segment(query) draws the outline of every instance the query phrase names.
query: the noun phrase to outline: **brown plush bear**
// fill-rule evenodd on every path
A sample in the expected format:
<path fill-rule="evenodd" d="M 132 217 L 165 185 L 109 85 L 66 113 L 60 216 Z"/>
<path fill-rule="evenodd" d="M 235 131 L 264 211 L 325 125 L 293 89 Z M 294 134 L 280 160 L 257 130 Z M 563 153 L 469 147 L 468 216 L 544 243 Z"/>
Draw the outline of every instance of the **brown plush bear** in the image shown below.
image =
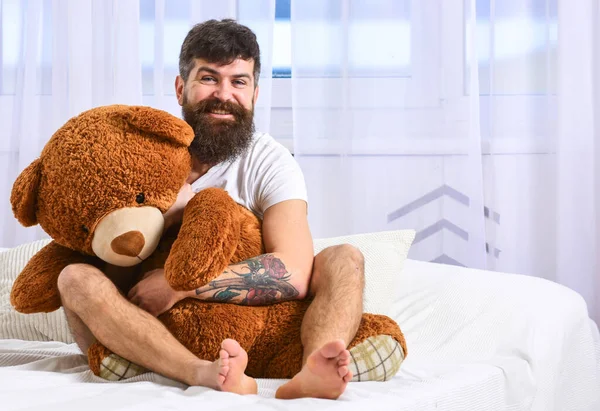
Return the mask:
<path fill-rule="evenodd" d="M 222 273 L 227 266 L 264 253 L 259 220 L 247 209 L 237 204 L 221 189 L 206 189 L 197 194 L 186 206 L 182 223 L 163 234 L 164 224 L 163 214 L 173 203 L 191 168 L 191 159 L 188 148 L 194 136 L 191 128 L 183 121 L 165 112 L 145 107 L 116 105 L 92 109 L 71 119 L 53 135 L 38 158 L 21 173 L 14 184 L 11 199 L 15 216 L 25 227 L 39 224 L 54 240 L 33 256 L 16 280 L 11 293 L 11 304 L 22 313 L 51 312 L 61 307 L 56 280 L 65 266 L 75 263 L 88 263 L 104 271 L 119 265 L 140 275 L 154 268 L 164 267 L 168 283 L 176 290 L 193 290 L 208 284 Z M 181 301 L 159 317 L 171 333 L 194 354 L 205 360 L 216 360 L 222 340 L 229 338 L 237 340 L 250 356 L 246 374 L 253 377 L 290 378 L 300 370 L 303 352 L 300 336 L 301 321 L 310 301 L 291 301 L 268 306 L 245 306 L 201 301 L 190 298 Z M 386 316 L 364 314 L 358 333 L 349 347 L 352 354 L 355 380 L 386 380 L 395 375 L 406 354 L 405 340 L 397 324 Z M 147 370 L 132 365 L 128 374 L 115 373 L 114 364 L 122 360 L 97 342 L 88 351 L 89 364 L 94 373 L 108 379 L 129 377 Z M 234 290 L 240 278 L 223 285 L 225 290 Z"/>

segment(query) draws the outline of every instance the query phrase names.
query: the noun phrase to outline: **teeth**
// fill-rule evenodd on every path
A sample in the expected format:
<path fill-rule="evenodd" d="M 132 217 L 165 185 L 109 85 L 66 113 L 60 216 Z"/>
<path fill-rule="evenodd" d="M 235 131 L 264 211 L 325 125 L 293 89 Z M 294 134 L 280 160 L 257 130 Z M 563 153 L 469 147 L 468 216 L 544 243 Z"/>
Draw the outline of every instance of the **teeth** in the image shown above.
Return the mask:
<path fill-rule="evenodd" d="M 212 113 L 216 114 L 220 114 L 222 115 L 226 114 L 230 114 L 229 112 L 221 110 L 213 110 Z"/>

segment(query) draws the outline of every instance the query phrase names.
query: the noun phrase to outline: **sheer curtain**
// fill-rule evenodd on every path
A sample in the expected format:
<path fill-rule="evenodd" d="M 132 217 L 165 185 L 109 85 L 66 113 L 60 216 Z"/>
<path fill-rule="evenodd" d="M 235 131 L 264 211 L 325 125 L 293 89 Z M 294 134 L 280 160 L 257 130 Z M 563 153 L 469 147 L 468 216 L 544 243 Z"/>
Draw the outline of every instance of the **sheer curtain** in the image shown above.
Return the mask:
<path fill-rule="evenodd" d="M 310 201 L 310 223 L 316 237 L 412 227 L 418 231 L 410 258 L 537 276 L 564 284 L 582 294 L 595 321 L 600 320 L 600 279 L 598 253 L 600 244 L 599 125 L 600 117 L 598 3 L 592 0 L 573 2 L 562 0 L 369 0 L 307 1 L 292 2 L 292 83 L 295 154 L 306 175 Z"/>
<path fill-rule="evenodd" d="M 39 227 L 23 228 L 14 218 L 9 201 L 12 185 L 17 175 L 38 156 L 53 132 L 72 116 L 96 106 L 108 104 L 143 104 L 166 110 L 177 116 L 182 115 L 174 94 L 174 84 L 178 69 L 178 56 L 182 41 L 193 24 L 212 18 L 235 18 L 252 28 L 257 35 L 262 51 L 261 93 L 256 109 L 256 128 L 268 132 L 270 123 L 272 48 L 275 0 L 221 1 L 189 0 L 0 0 L 0 125 L 0 208 L 0 247 L 9 247 L 47 236 Z"/>
<path fill-rule="evenodd" d="M 140 63 L 138 54 L 129 52 L 139 48 L 138 24 L 139 14 L 136 2 L 68 1 L 29 1 L 2 1 L 2 88 L 0 97 L 2 102 L 1 119 L 4 126 L 0 132 L 2 144 L 2 197 L 0 229 L 3 246 L 17 244 L 44 236 L 39 227 L 26 230 L 21 228 L 12 215 L 8 201 L 12 184 L 19 172 L 38 156 L 44 144 L 55 130 L 70 117 L 93 106 L 118 102 L 129 104 L 140 104 L 142 99 L 141 84 L 139 72 Z"/>
<path fill-rule="evenodd" d="M 305 174 L 310 198 L 309 218 L 314 237 L 406 228 L 418 230 L 410 258 L 537 276 L 564 284 L 585 296 L 593 319 L 600 320 L 599 248 L 600 244 L 599 193 L 600 43 L 598 2 L 591 0 L 292 0 L 289 21 L 276 20 L 276 9 L 284 0 L 126 0 L 0 0 L 0 125 L 0 229 L 0 246 L 8 247 L 45 236 L 38 228 L 23 229 L 14 219 L 7 199 L 17 174 L 36 157 L 54 130 L 75 114 L 98 105 L 115 103 L 146 104 L 181 115 L 173 91 L 180 45 L 191 24 L 210 18 L 235 17 L 256 31 L 262 51 L 261 91 L 256 109 L 256 127 L 291 145 Z M 277 67 L 291 65 L 291 78 L 271 79 L 275 48 Z M 274 41 L 290 35 L 289 45 L 274 47 Z"/>

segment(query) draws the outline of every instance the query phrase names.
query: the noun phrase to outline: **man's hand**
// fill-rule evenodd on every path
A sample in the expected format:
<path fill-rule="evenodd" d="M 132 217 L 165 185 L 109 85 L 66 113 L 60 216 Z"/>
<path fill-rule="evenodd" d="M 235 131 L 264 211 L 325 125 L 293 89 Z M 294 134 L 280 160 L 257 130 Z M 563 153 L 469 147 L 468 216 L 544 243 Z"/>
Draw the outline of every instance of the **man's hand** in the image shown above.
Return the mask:
<path fill-rule="evenodd" d="M 148 312 L 154 316 L 158 316 L 171 308 L 175 304 L 186 297 L 186 293 L 173 290 L 168 283 L 165 278 L 163 269 L 155 269 L 145 274 L 142 280 L 131 289 L 128 295 L 129 300 L 134 304 Z"/>
<path fill-rule="evenodd" d="M 174 204 L 164 213 L 165 225 L 165 231 L 172 225 L 182 221 L 184 209 L 188 202 L 193 198 L 195 194 L 190 184 L 186 182 L 182 187 L 179 192 L 176 200 Z"/>

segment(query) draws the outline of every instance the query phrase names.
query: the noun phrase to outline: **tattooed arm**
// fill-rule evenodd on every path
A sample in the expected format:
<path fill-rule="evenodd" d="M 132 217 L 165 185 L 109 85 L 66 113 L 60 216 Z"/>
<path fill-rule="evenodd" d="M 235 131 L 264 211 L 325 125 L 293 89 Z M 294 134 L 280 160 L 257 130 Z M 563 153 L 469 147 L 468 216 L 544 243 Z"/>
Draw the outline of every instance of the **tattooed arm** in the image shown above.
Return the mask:
<path fill-rule="evenodd" d="M 194 291 L 195 295 L 189 295 L 199 299 L 252 305 L 265 304 L 294 299 L 304 298 L 308 292 L 313 260 L 313 245 L 307 219 L 306 202 L 298 200 L 289 200 L 275 205 L 266 210 L 263 220 L 263 238 L 267 254 L 259 256 L 229 267 L 222 275 L 208 284 Z"/>
<path fill-rule="evenodd" d="M 194 291 L 196 298 L 205 300 L 237 303 L 243 305 L 261 305 L 298 298 L 299 292 L 290 282 L 291 276 L 281 259 L 272 254 L 264 254 L 229 267 L 221 276 L 208 284 Z"/>

